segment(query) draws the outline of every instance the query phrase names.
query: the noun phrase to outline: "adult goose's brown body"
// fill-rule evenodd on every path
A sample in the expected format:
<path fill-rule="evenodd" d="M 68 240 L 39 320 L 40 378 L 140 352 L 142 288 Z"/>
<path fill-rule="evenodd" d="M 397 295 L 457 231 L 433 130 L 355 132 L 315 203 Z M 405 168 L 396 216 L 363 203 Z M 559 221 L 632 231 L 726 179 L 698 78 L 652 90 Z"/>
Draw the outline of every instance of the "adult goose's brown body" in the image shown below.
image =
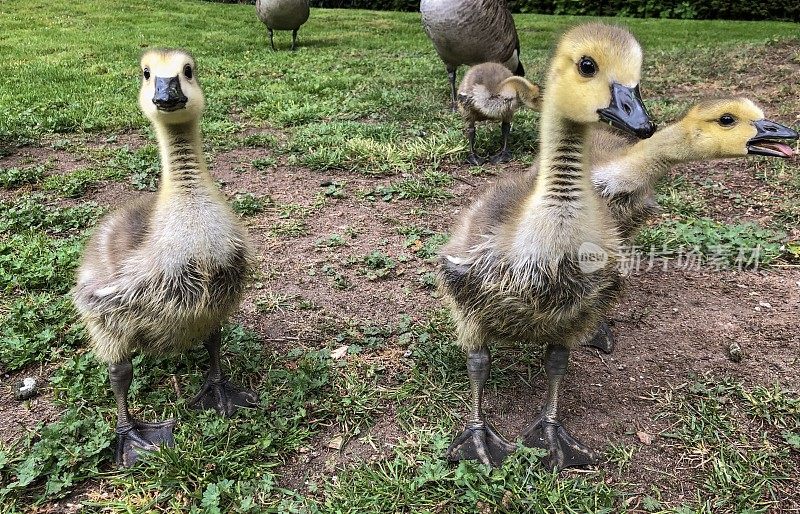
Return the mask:
<path fill-rule="evenodd" d="M 482 391 L 490 369 L 489 343 L 504 340 L 545 347 L 545 366 L 548 377 L 548 393 L 545 408 L 523 436 L 526 444 L 544 447 L 549 451 L 548 463 L 557 468 L 594 462 L 594 453 L 570 436 L 556 420 L 558 392 L 566 367 L 570 348 L 585 342 L 613 301 L 622 283 L 616 262 L 621 241 L 605 205 L 595 191 L 589 177 L 584 145 L 590 132 L 602 119 L 645 138 L 655 130 L 637 94 L 642 54 L 637 41 L 625 29 L 599 24 L 586 24 L 573 29 L 562 38 L 550 65 L 542 106 L 540 150 L 541 160 L 536 182 L 524 184 L 516 180 L 501 181 L 471 207 L 441 253 L 439 265 L 441 288 L 451 307 L 459 342 L 468 353 L 468 368 L 473 395 L 471 416 L 465 429 L 447 451 L 449 459 L 474 458 L 497 465 L 513 447 L 482 417 Z"/>
<path fill-rule="evenodd" d="M 141 109 L 153 123 L 159 144 L 162 166 L 161 181 L 157 195 L 138 199 L 115 211 L 101 221 L 85 249 L 73 292 L 74 302 L 87 327 L 96 357 L 109 364 L 109 373 L 118 408 L 117 462 L 130 466 L 137 458 L 139 450 L 153 450 L 161 444 L 172 444 L 173 421 L 147 423 L 136 420 L 128 412 L 127 395 L 132 378 L 131 356 L 135 353 L 176 354 L 204 342 L 212 360 L 203 389 L 191 403 L 230 415 L 239 406 L 253 406 L 257 400 L 254 393 L 229 385 L 220 368 L 220 324 L 239 306 L 253 257 L 245 229 L 222 196 L 205 165 L 198 122 L 205 104 L 195 73 L 195 62 L 187 53 L 177 50 L 158 50 L 146 52 L 141 61 L 143 77 L 139 101 Z"/>
<path fill-rule="evenodd" d="M 519 59 L 520 46 L 513 18 L 505 0 L 422 0 L 420 6 L 422 24 L 436 51 L 446 66 L 451 86 L 452 101 L 454 106 L 456 101 L 456 71 L 460 65 L 474 65 L 487 62 L 495 62 L 503 65 L 516 75 L 524 77 L 525 71 Z"/>
<path fill-rule="evenodd" d="M 276 50 L 274 43 L 274 30 L 292 30 L 292 38 L 291 51 L 296 49 L 297 36 L 299 28 L 308 20 L 310 13 L 308 0 L 256 0 L 256 12 L 260 20 L 267 26 L 270 43 L 272 50 Z"/>

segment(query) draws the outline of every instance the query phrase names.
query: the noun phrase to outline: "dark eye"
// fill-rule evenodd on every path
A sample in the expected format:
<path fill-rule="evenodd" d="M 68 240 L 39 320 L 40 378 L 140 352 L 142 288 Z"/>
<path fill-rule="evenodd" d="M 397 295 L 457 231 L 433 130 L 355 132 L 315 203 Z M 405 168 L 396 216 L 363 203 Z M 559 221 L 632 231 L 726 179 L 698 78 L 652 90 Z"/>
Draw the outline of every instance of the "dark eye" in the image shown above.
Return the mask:
<path fill-rule="evenodd" d="M 725 126 L 729 126 L 733 125 L 736 121 L 736 120 L 732 115 L 728 114 L 723 114 L 719 119 L 718 121 L 720 125 Z"/>
<path fill-rule="evenodd" d="M 593 77 L 597 72 L 597 66 L 595 62 L 592 58 L 584 56 L 580 60 L 578 64 L 578 69 L 580 74 L 585 77 Z"/>
<path fill-rule="evenodd" d="M 193 75 L 193 71 L 190 65 L 186 64 L 184 67 L 184 75 L 185 75 L 187 79 L 192 79 Z"/>
<path fill-rule="evenodd" d="M 145 67 L 143 70 L 143 76 L 145 80 L 149 80 L 151 75 L 149 68 Z"/>

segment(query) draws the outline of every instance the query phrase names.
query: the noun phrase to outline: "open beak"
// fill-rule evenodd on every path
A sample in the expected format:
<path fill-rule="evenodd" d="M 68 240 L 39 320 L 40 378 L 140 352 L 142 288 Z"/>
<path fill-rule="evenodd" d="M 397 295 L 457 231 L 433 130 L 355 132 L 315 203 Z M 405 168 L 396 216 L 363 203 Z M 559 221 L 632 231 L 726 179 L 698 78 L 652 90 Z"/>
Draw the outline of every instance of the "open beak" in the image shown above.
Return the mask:
<path fill-rule="evenodd" d="M 766 119 L 762 119 L 753 123 L 757 131 L 756 135 L 747 142 L 747 146 L 748 154 L 753 154 L 785 158 L 792 157 L 793 153 L 793 149 L 788 145 L 778 140 L 782 139 L 791 140 L 798 140 L 798 132 L 779 124 Z"/>
<path fill-rule="evenodd" d="M 154 95 L 152 100 L 158 109 L 164 111 L 173 111 L 184 108 L 188 99 L 183 93 L 180 86 L 180 81 L 178 76 L 165 78 L 163 77 L 155 77 L 155 88 Z"/>
<path fill-rule="evenodd" d="M 611 126 L 632 134 L 641 139 L 649 138 L 656 131 L 656 126 L 647 112 L 641 98 L 638 85 L 633 88 L 624 86 L 615 82 L 611 86 L 611 101 L 609 107 L 597 110 L 601 121 L 608 122 Z"/>

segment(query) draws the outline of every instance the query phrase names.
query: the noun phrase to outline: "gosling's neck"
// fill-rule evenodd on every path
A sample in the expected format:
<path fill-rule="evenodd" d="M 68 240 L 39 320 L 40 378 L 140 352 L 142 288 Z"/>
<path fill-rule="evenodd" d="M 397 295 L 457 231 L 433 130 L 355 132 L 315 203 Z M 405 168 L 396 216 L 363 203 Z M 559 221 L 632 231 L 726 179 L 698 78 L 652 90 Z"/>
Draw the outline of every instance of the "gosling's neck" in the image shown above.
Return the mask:
<path fill-rule="evenodd" d="M 540 164 L 535 191 L 533 197 L 547 207 L 555 207 L 574 208 L 586 203 L 587 199 L 591 196 L 592 188 L 586 170 L 585 144 L 590 128 L 589 124 L 579 124 L 558 116 L 545 104 L 541 115 L 540 144 Z"/>
<path fill-rule="evenodd" d="M 690 131 L 680 121 L 669 125 L 658 131 L 650 138 L 638 141 L 619 157 L 600 167 L 595 174 L 594 180 L 607 195 L 616 193 L 650 189 L 677 164 L 705 159 L 694 148 Z"/>
<path fill-rule="evenodd" d="M 161 173 L 160 196 L 187 195 L 197 194 L 208 190 L 213 184 L 213 180 L 207 168 L 203 151 L 199 124 L 199 120 L 194 120 L 181 124 L 154 124 L 161 160 Z"/>

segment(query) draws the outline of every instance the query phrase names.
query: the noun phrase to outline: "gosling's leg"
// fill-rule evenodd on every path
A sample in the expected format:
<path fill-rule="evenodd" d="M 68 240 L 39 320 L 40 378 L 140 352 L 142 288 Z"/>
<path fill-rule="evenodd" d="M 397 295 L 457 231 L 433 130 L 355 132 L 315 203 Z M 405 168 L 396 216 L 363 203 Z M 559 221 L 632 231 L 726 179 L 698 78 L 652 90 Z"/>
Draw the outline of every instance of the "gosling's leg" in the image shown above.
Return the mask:
<path fill-rule="evenodd" d="M 501 126 L 502 142 L 502 148 L 498 153 L 490 158 L 490 163 L 495 164 L 509 162 L 512 158 L 512 153 L 508 147 L 508 143 L 511 126 L 511 122 L 503 121 Z"/>
<path fill-rule="evenodd" d="M 298 29 L 294 29 L 292 32 L 292 40 L 291 51 L 295 51 L 296 49 L 296 44 Z"/>
<path fill-rule="evenodd" d="M 456 113 L 457 110 L 456 95 L 456 74 L 457 68 L 447 65 L 447 71 L 450 84 L 451 88 L 451 110 Z"/>
<path fill-rule="evenodd" d="M 268 27 L 268 32 L 269 36 L 270 44 L 273 51 L 276 51 L 273 38 L 274 34 L 273 33 L 273 29 L 269 28 Z"/>
<path fill-rule="evenodd" d="M 602 321 L 597 330 L 590 340 L 586 344 L 587 346 L 591 346 L 596 348 L 609 355 L 615 348 L 615 339 L 607 322 Z"/>
<path fill-rule="evenodd" d="M 467 423 L 464 431 L 455 439 L 446 452 L 446 458 L 451 462 L 456 462 L 460 460 L 477 460 L 484 464 L 499 466 L 507 455 L 516 448 L 496 432 L 492 425 L 484 419 L 482 405 L 484 386 L 490 374 L 491 360 L 489 350 L 485 347 L 468 353 L 467 366 L 471 389 L 471 416 Z"/>
<path fill-rule="evenodd" d="M 481 165 L 486 161 L 475 153 L 475 145 L 476 131 L 474 122 L 470 122 L 466 129 L 467 138 L 469 143 L 470 150 L 468 155 L 466 159 L 466 163 L 473 165 Z"/>
<path fill-rule="evenodd" d="M 523 442 L 526 446 L 542 448 L 549 452 L 547 456 L 543 458 L 543 463 L 547 468 L 559 470 L 568 467 L 576 467 L 592 465 L 597 462 L 596 453 L 572 437 L 557 420 L 558 400 L 559 388 L 566 370 L 569 356 L 569 349 L 560 345 L 548 345 L 545 352 L 545 366 L 548 382 L 548 391 L 545 405 L 542 411 L 529 428 L 522 433 Z"/>
<path fill-rule="evenodd" d="M 254 408 L 257 404 L 257 395 L 251 390 L 240 388 L 230 384 L 222 372 L 220 362 L 221 330 L 218 326 L 204 343 L 210 357 L 210 368 L 200 392 L 194 398 L 190 400 L 189 405 L 196 408 L 209 409 L 215 409 L 219 413 L 225 416 L 232 416 L 237 407 Z"/>
<path fill-rule="evenodd" d="M 117 464 L 127 467 L 133 465 L 139 457 L 139 451 L 157 451 L 160 445 L 174 446 L 174 440 L 172 431 L 175 425 L 174 419 L 156 423 L 148 423 L 136 420 L 130 415 L 127 398 L 133 375 L 131 359 L 109 364 L 108 366 L 111 387 L 115 397 L 117 406 L 117 424 L 116 428 L 117 440 L 115 458 Z"/>

